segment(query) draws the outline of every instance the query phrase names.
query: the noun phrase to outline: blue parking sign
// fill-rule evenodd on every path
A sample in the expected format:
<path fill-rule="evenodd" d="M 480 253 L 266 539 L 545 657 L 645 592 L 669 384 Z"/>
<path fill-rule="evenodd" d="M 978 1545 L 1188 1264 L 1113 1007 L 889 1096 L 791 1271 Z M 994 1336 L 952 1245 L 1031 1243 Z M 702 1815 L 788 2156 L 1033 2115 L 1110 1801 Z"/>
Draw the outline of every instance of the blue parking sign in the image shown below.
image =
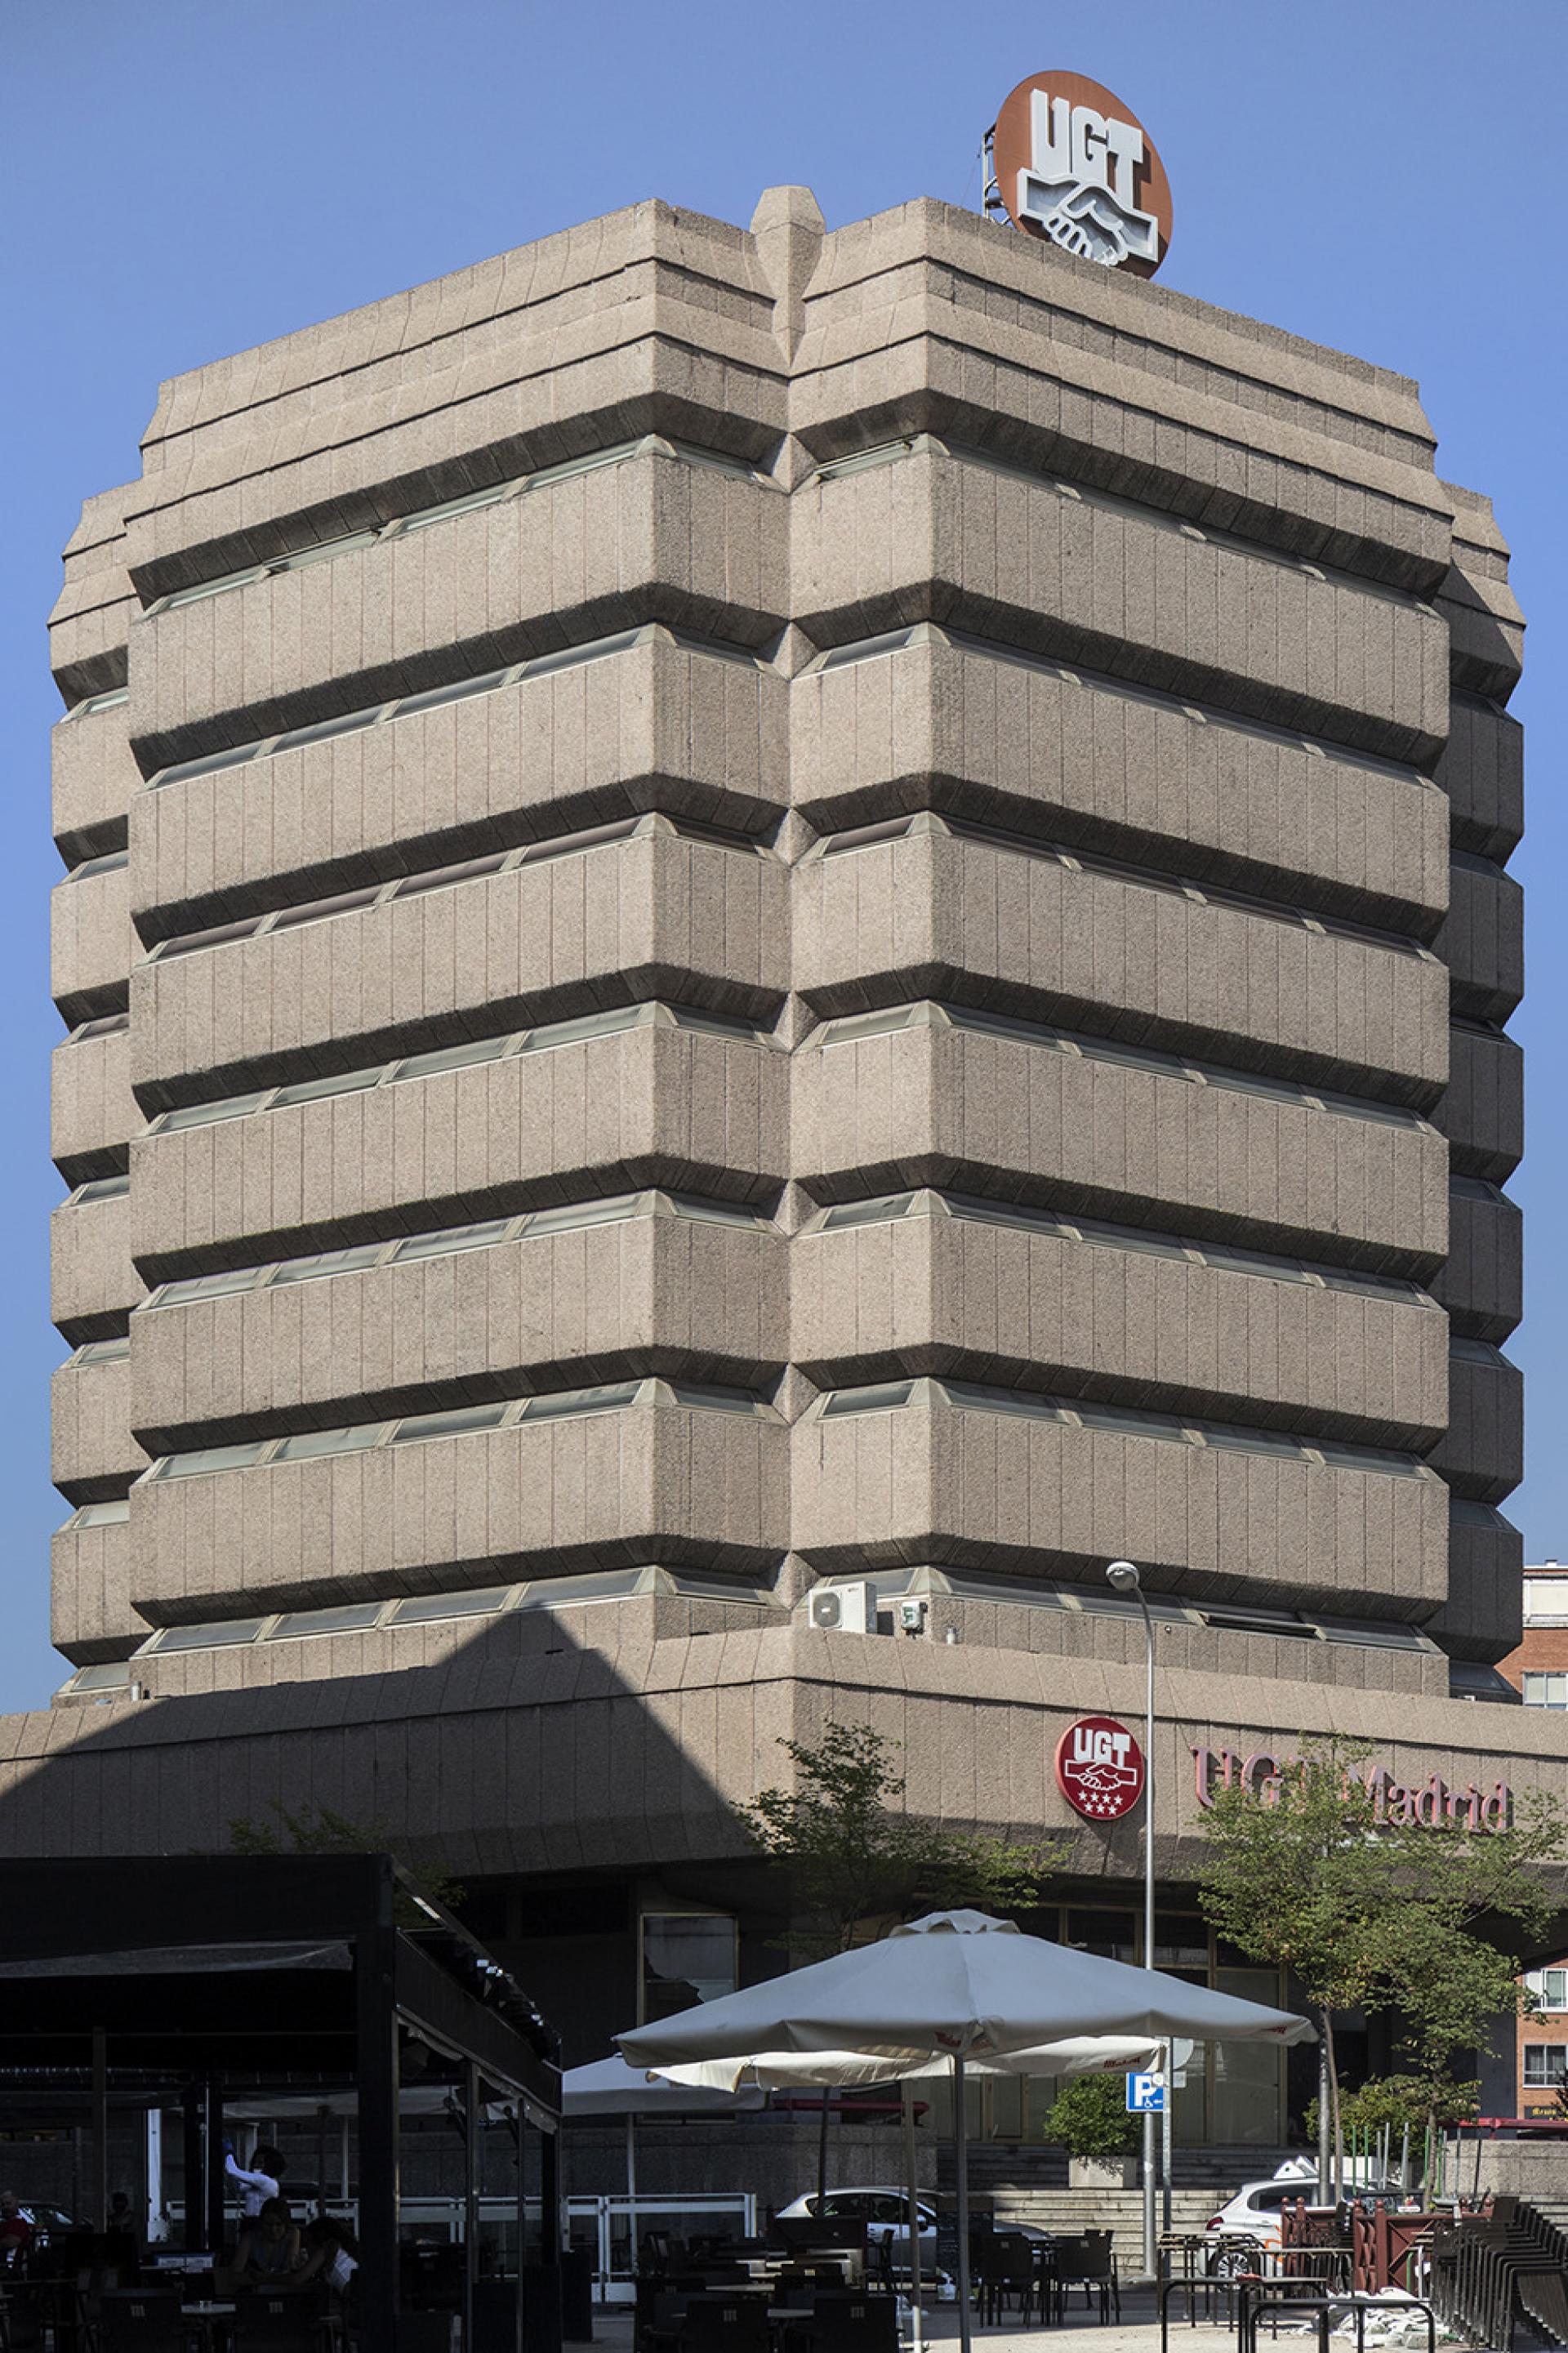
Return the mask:
<path fill-rule="evenodd" d="M 1156 2074 L 1131 2073 L 1126 2075 L 1126 2107 L 1129 2112 L 1142 2114 L 1163 2114 L 1165 2105 L 1165 2088 L 1163 2079 Z"/>

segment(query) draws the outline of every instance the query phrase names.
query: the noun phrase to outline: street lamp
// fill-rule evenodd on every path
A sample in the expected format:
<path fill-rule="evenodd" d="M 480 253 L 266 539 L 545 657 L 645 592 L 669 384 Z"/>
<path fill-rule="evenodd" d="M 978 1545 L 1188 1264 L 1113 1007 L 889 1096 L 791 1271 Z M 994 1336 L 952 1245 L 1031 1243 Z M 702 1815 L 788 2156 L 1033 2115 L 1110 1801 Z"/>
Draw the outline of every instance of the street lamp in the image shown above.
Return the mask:
<path fill-rule="evenodd" d="M 1146 1686 L 1144 1757 L 1144 1918 L 1143 1967 L 1153 1968 L 1155 1920 L 1154 1903 L 1153 1806 L 1154 1641 L 1152 1620 L 1142 1588 L 1139 1568 L 1130 1561 L 1120 1560 L 1108 1565 L 1107 1580 L 1119 1596 L 1135 1598 L 1143 1620 L 1146 1641 Z M 1142 2205 L 1145 2271 L 1151 2281 L 1158 2277 L 1156 2231 L 1156 2120 L 1152 2112 L 1145 2110 L 1143 2121 Z M 1170 2046 L 1165 2046 L 1163 2122 L 1168 2134 L 1171 2094 Z"/>

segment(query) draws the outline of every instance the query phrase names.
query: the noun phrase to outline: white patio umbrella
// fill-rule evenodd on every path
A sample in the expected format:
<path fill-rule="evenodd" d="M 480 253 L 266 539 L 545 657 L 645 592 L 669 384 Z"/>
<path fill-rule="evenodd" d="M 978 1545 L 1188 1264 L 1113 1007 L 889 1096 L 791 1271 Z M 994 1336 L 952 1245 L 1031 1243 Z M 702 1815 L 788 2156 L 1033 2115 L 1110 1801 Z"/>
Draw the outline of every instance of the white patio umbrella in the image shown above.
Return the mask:
<path fill-rule="evenodd" d="M 671 2083 L 628 2063 L 618 2052 L 565 2072 L 563 2076 L 563 2114 L 567 2120 L 624 2116 L 626 2128 L 626 2183 L 629 2243 L 634 2272 L 637 2248 L 637 2119 L 640 2116 L 731 2114 L 757 2109 L 765 2104 L 766 2093 L 760 2084 L 725 2087 Z"/>
<path fill-rule="evenodd" d="M 1305 2041 L 1315 2037 L 1309 2021 L 1156 1971 L 1140 1969 L 1022 1934 L 1014 1925 L 971 1910 L 935 1914 L 894 1930 L 887 1939 L 816 1963 L 616 2038 L 629 2061 L 652 2068 L 744 2052 L 847 2051 L 875 2055 L 949 2055 L 954 2087 L 960 2328 L 966 2353 L 970 2341 L 967 2158 L 963 2119 L 966 2062 L 1073 2037 L 1116 2034 L 1151 2039 Z"/>
<path fill-rule="evenodd" d="M 732 2088 L 750 2084 L 773 2089 L 802 2085 L 864 2086 L 901 2080 L 908 2218 L 907 2222 L 915 2353 L 923 2353 L 923 2303 L 911 2085 L 935 2078 L 947 2079 L 952 2069 L 949 2058 L 894 2057 L 851 2052 L 772 2052 L 721 2060 L 699 2061 L 660 2069 L 658 2080 L 700 2088 Z M 1076 2075 L 1094 2072 L 1151 2072 L 1160 2064 L 1162 2045 L 1131 2038 L 1071 2038 L 972 2062 L 969 2072 L 988 2076 Z"/>

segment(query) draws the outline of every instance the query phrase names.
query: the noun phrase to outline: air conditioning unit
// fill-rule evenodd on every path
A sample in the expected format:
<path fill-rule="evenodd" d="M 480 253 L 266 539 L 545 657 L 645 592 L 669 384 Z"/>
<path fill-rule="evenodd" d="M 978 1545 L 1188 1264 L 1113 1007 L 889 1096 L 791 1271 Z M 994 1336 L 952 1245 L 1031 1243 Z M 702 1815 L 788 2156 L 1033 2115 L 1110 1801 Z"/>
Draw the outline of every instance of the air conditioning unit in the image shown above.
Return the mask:
<path fill-rule="evenodd" d="M 809 1621 L 813 1629 L 866 1634 L 877 1631 L 877 1595 L 875 1586 L 868 1580 L 848 1583 L 819 1586 L 809 1596 Z"/>

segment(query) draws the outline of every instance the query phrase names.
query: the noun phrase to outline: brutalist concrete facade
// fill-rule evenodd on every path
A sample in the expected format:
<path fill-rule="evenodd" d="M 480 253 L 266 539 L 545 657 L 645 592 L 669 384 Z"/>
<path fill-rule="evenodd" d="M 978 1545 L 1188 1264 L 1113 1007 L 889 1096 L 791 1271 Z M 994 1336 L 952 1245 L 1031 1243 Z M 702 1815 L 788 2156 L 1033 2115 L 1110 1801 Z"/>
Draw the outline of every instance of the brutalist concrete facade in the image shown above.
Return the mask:
<path fill-rule="evenodd" d="M 56 1641 L 78 1672 L 53 1713 L 15 1727 L 7 1838 L 195 1843 L 275 1795 L 374 1814 L 473 1878 L 595 1873 L 724 1902 L 739 1799 L 780 1774 L 776 1739 L 848 1708 L 906 1738 L 911 1806 L 1022 1831 L 1066 1825 L 1049 1752 L 1074 1715 L 1135 1707 L 1142 1635 L 1105 1594 L 1104 1562 L 1130 1556 L 1162 1604 L 1162 1824 L 1174 1879 L 1193 1813 L 1190 1748 L 1367 1729 L 1410 1778 L 1563 1782 L 1562 1729 L 1468 1704 L 1519 1637 L 1519 1539 L 1499 1510 L 1520 1474 L 1519 1214 L 1501 1188 L 1521 1151 L 1519 1051 L 1502 1027 L 1521 995 L 1519 617 L 1488 501 L 1438 478 L 1433 434 L 1410 381 L 926 201 L 828 234 L 805 191 L 770 190 L 748 231 L 648 203 L 166 385 L 133 481 L 88 502 L 58 608 L 56 998 L 73 1032 L 56 1055 L 55 1316 L 76 1352 L 56 1378 Z M 811 1632 L 809 1596 L 824 1577 L 873 1589 L 877 1634 Z M 1085 1877 L 1136 1871 L 1132 1834 L 1082 1831 Z M 637 1999 L 616 1981 L 573 2055 L 591 2056 Z"/>

